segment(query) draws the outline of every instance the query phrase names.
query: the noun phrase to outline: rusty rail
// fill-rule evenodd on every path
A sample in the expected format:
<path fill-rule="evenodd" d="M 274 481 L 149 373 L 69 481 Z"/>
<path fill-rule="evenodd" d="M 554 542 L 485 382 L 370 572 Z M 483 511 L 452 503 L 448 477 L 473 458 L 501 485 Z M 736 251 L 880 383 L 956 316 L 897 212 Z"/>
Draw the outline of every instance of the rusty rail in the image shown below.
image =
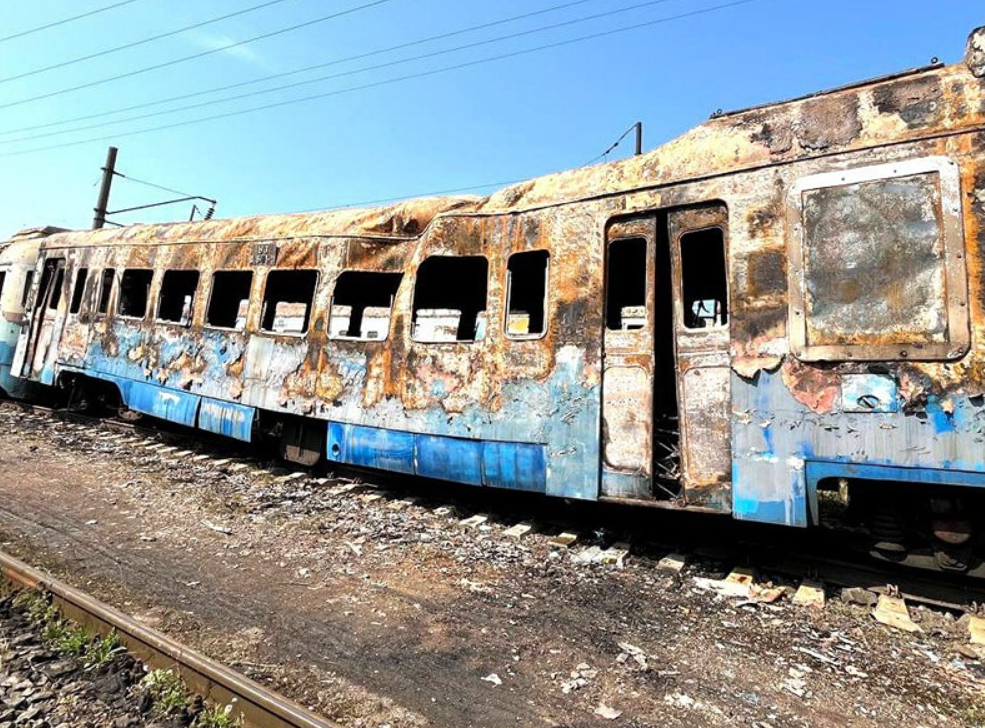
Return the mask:
<path fill-rule="evenodd" d="M 176 669 L 190 689 L 219 704 L 229 704 L 236 698 L 236 710 L 241 713 L 248 728 L 336 728 L 336 726 L 314 715 L 298 704 L 154 630 L 142 625 L 119 611 L 7 554 L 0 552 L 0 574 L 14 584 L 51 593 L 54 602 L 65 616 L 104 635 L 115 629 L 131 654 L 152 667 Z"/>

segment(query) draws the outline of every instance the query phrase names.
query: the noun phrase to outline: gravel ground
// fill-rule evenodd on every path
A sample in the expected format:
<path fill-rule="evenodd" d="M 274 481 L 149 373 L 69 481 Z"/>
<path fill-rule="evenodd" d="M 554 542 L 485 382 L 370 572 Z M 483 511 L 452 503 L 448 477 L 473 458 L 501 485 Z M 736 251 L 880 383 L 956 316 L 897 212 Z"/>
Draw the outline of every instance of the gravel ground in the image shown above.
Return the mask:
<path fill-rule="evenodd" d="M 584 534 L 568 549 L 552 544 L 557 530 L 539 526 L 518 538 L 506 533 L 517 521 L 493 510 L 486 522 L 461 523 L 475 513 L 413 498 L 414 485 L 388 491 L 365 484 L 275 472 L 128 441 L 104 428 L 83 428 L 0 409 L 0 537 L 6 550 L 47 567 L 69 581 L 347 726 L 845 726 L 985 726 L 985 669 L 978 648 L 968 643 L 967 624 L 945 612 L 910 607 L 922 633 L 907 634 L 874 622 L 869 606 L 831 598 L 822 610 L 794 606 L 786 593 L 775 601 L 729 597 L 704 588 L 701 579 L 721 578 L 733 564 L 694 562 L 678 574 L 657 568 L 661 554 L 637 543 L 621 563 L 601 563 L 599 547 L 611 546 L 612 535 Z"/>
<path fill-rule="evenodd" d="M 15 605 L 13 594 L 0 596 L 0 728 L 131 728 L 139 726 L 172 727 L 180 723 L 159 723 L 148 719 L 145 713 L 149 705 L 143 702 L 136 687 L 145 674 L 143 667 L 124 654 L 118 654 L 99 667 L 89 665 L 80 657 L 68 656 L 43 639 L 37 626 L 28 619 L 25 610 Z"/>

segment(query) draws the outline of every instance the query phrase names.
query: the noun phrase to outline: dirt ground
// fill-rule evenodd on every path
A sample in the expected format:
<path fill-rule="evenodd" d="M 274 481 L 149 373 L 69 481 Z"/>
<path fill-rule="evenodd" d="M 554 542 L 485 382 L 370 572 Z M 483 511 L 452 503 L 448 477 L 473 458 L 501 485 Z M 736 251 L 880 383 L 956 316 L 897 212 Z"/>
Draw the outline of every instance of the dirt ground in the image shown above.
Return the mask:
<path fill-rule="evenodd" d="M 623 566 L 586 561 L 588 535 L 566 550 L 552 545 L 553 532 L 537 528 L 518 539 L 504 533 L 514 523 L 500 517 L 468 528 L 460 520 L 475 514 L 413 499 L 413 489 L 386 490 L 305 475 L 296 477 L 124 440 L 120 435 L 0 408 L 0 541 L 4 550 L 50 568 L 55 574 L 288 695 L 344 726 L 627 726 L 985 726 L 985 665 L 968 643 L 967 625 L 942 610 L 910 609 L 924 632 L 909 635 L 874 622 L 870 608 L 832 598 L 823 610 L 795 606 L 786 598 L 772 604 L 748 603 L 699 588 L 695 577 L 715 576 L 698 563 L 677 574 L 660 570 L 652 556 L 630 553 Z"/>

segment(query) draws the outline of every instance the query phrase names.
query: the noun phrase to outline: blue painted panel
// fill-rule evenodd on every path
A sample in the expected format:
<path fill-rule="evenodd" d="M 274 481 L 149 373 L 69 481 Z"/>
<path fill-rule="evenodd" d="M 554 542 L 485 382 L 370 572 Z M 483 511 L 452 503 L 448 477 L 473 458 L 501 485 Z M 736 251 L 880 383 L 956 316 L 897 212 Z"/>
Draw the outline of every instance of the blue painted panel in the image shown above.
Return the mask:
<path fill-rule="evenodd" d="M 772 457 L 749 457 L 733 460 L 732 483 L 732 516 L 738 520 L 802 527 L 808 526 L 807 494 L 804 477 L 804 463 L 794 458 L 782 461 Z"/>
<path fill-rule="evenodd" d="M 812 461 L 807 463 L 807 479 L 812 491 L 821 479 L 833 477 L 841 477 L 872 480 L 881 480 L 974 487 L 985 487 L 985 473 L 926 468 L 910 468 L 842 462 L 818 462 Z"/>
<path fill-rule="evenodd" d="M 538 444 L 482 441 L 423 434 L 330 422 L 327 437 L 327 458 L 331 461 L 464 483 L 545 493 L 547 488 L 546 446 Z"/>
<path fill-rule="evenodd" d="M 251 442 L 252 434 L 252 426 L 255 414 L 255 408 L 207 398 L 202 398 L 198 416 L 198 427 L 204 430 L 247 442 Z"/>
<path fill-rule="evenodd" d="M 411 474 L 415 472 L 415 449 L 414 434 L 378 428 L 346 425 L 341 423 L 329 423 L 328 434 L 328 459 L 349 464 Z"/>
<path fill-rule="evenodd" d="M 421 476 L 475 485 L 482 485 L 482 445 L 480 441 L 429 435 L 417 434 L 415 438 L 416 448 L 416 473 Z"/>
<path fill-rule="evenodd" d="M 199 407 L 200 397 L 183 392 L 168 390 L 158 386 L 142 382 L 130 381 L 128 388 L 121 387 L 126 406 L 134 410 L 173 422 L 191 427 L 195 425 L 197 412 Z"/>
<path fill-rule="evenodd" d="M 525 490 L 546 493 L 547 479 L 545 446 L 537 444 L 498 442 L 486 441 L 482 446 L 483 481 L 486 486 Z"/>

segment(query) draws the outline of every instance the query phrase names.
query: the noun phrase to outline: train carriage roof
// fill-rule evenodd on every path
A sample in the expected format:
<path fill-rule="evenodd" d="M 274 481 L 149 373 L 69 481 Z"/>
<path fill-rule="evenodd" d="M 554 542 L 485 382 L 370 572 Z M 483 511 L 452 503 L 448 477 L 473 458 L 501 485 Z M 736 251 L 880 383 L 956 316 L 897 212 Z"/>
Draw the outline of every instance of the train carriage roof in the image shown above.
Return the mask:
<path fill-rule="evenodd" d="M 52 235 L 44 247 L 274 239 L 313 236 L 375 237 L 391 241 L 416 238 L 439 215 L 451 213 L 493 214 L 516 212 L 619 193 L 706 178 L 811 158 L 921 139 L 985 127 L 985 30 L 983 26 L 970 35 L 964 61 L 950 66 L 936 64 L 784 102 L 716 116 L 676 138 L 638 157 L 553 174 L 508 186 L 487 197 L 467 196 L 418 198 L 379 207 L 307 213 L 268 215 L 183 223 L 153 224 Z"/>

